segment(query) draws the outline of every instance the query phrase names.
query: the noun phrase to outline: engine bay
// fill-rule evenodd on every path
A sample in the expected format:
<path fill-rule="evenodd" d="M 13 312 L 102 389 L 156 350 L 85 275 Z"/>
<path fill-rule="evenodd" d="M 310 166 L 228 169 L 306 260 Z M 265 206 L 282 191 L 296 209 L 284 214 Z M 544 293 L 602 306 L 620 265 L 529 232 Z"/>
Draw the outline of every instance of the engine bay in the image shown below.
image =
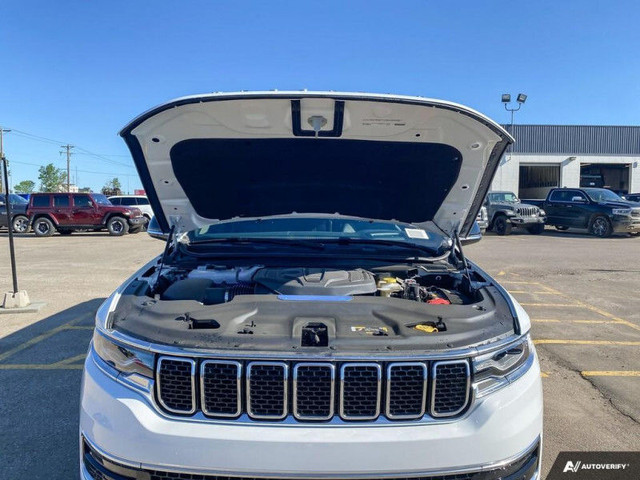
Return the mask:
<path fill-rule="evenodd" d="M 257 352 L 301 353 L 311 348 L 316 354 L 365 353 L 404 354 L 417 351 L 459 348 L 482 344 L 514 333 L 514 319 L 504 297 L 497 288 L 474 270 L 463 272 L 446 267 L 403 264 L 398 265 L 309 267 L 250 265 L 234 266 L 211 264 L 196 264 L 189 268 L 179 264 L 164 265 L 159 261 L 130 282 L 122 293 L 116 309 L 111 313 L 107 327 L 146 341 L 187 348 Z"/>
<path fill-rule="evenodd" d="M 229 302 L 239 295 L 320 296 L 373 296 L 402 299 L 430 304 L 451 305 L 466 305 L 478 299 L 464 286 L 463 277 L 450 274 L 420 272 L 414 268 L 375 269 L 367 270 L 360 268 L 348 269 L 296 267 L 271 267 L 257 266 L 228 268 L 214 265 L 203 265 L 191 270 L 170 268 L 149 279 L 153 286 L 153 295 L 162 301 L 193 300 L 206 305 L 216 305 Z"/>

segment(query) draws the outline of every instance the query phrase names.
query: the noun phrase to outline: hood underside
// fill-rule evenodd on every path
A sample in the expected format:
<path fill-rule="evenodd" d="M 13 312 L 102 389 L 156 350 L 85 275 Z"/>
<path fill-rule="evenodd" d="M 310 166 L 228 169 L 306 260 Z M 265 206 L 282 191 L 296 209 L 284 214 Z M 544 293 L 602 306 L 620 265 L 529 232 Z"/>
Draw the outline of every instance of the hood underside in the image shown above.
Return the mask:
<path fill-rule="evenodd" d="M 173 225 L 182 232 L 221 221 L 296 213 L 340 214 L 382 220 L 393 220 L 420 225 L 432 221 L 448 234 L 466 235 L 471 227 L 492 180 L 500 158 L 513 139 L 500 126 L 473 110 L 451 103 L 414 97 L 324 92 L 256 92 L 187 97 L 164 104 L 138 117 L 120 132 L 130 149 L 141 179 L 161 228 L 166 231 Z"/>

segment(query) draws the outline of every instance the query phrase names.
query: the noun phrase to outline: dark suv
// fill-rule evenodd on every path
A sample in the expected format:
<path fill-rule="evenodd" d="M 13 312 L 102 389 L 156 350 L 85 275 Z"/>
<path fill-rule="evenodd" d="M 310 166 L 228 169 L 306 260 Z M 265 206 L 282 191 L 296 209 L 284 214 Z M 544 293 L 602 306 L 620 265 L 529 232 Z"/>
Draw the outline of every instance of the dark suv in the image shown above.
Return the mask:
<path fill-rule="evenodd" d="M 136 233 L 141 230 L 145 223 L 145 219 L 138 208 L 132 208 L 112 205 L 105 195 L 92 193 L 44 193 L 42 194 L 31 194 L 27 211 L 33 230 L 37 236 L 51 236 L 56 230 L 61 234 L 69 234 L 77 230 L 97 230 L 107 229 L 111 235 L 119 236 L 129 232 Z"/>

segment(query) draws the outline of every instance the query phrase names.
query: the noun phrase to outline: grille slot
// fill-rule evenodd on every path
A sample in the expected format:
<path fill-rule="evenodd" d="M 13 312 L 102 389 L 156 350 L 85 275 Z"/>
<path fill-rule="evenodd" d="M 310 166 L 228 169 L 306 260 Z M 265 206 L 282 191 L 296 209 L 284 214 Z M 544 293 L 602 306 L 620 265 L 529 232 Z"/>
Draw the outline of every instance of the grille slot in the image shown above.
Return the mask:
<path fill-rule="evenodd" d="M 189 414 L 194 413 L 196 409 L 195 394 L 195 361 L 188 359 L 180 359 L 172 357 L 160 357 L 158 361 L 157 376 L 156 374 L 158 398 L 162 406 L 170 412 L 181 414 Z"/>
<path fill-rule="evenodd" d="M 425 413 L 428 370 L 424 363 L 417 362 L 413 363 L 392 363 L 387 366 L 387 385 L 386 414 L 389 419 L 412 419 L 421 418 Z"/>
<path fill-rule="evenodd" d="M 335 368 L 332 364 L 324 363 L 299 363 L 294 366 L 293 373 L 293 415 L 300 420 L 330 420 L 334 414 L 335 380 Z"/>
<path fill-rule="evenodd" d="M 381 379 L 381 368 L 379 364 L 375 363 L 352 363 L 341 366 L 341 377 L 340 416 L 346 420 L 372 420 L 378 417 L 380 413 Z"/>
<path fill-rule="evenodd" d="M 201 408 L 206 415 L 220 417 L 237 417 L 242 413 L 241 391 L 242 366 L 239 362 L 231 361 L 218 361 L 206 360 L 201 363 L 200 372 L 200 382 Z"/>
<path fill-rule="evenodd" d="M 287 416 L 288 390 L 288 365 L 283 362 L 250 362 L 247 368 L 247 412 L 252 418 L 261 419 L 283 419 Z"/>
<path fill-rule="evenodd" d="M 468 361 L 459 360 L 461 361 L 442 361 L 434 363 L 432 369 L 432 378 L 431 413 L 433 417 L 445 417 L 457 415 L 467 406 L 469 395 L 470 371 Z"/>

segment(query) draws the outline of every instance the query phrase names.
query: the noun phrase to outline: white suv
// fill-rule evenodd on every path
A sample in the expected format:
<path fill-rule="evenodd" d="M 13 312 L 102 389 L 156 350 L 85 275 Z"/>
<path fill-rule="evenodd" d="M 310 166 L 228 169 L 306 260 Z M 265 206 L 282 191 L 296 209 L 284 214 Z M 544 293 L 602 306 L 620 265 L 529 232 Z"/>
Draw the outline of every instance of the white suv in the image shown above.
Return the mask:
<path fill-rule="evenodd" d="M 147 197 L 142 195 L 119 195 L 117 196 L 110 196 L 109 199 L 112 204 L 115 205 L 129 206 L 136 207 L 141 210 L 141 211 L 146 218 L 148 222 L 153 216 L 153 210 Z"/>
<path fill-rule="evenodd" d="M 140 116 L 122 130 L 167 243 L 164 254 L 145 265 L 112 294 L 97 311 L 95 332 L 84 368 L 80 417 L 81 478 L 85 479 L 214 480 L 241 479 L 539 479 L 543 412 L 540 372 L 526 312 L 492 277 L 464 257 L 461 238 L 467 238 L 500 159 L 513 138 L 495 122 L 462 105 L 415 97 L 325 92 L 248 92 L 187 97 L 164 104 Z"/>

